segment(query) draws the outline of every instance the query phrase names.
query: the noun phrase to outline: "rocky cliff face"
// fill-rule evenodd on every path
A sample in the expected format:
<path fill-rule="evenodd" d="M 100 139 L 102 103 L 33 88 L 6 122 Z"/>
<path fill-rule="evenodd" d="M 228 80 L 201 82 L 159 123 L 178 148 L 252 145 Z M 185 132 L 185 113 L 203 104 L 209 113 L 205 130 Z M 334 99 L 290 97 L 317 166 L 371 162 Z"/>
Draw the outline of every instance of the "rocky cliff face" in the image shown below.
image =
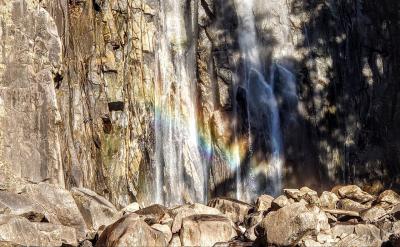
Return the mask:
<path fill-rule="evenodd" d="M 160 83 L 160 68 L 171 66 L 163 63 L 159 53 L 162 34 L 161 2 L 157 0 L 14 0 L 10 1 L 0 0 L 0 97 L 1 185 L 16 188 L 20 178 L 37 182 L 46 180 L 66 187 L 81 186 L 90 188 L 109 199 L 117 206 L 124 206 L 135 200 L 148 204 L 154 191 L 156 139 L 156 102 L 161 96 L 156 89 Z M 276 72 L 276 93 L 279 105 L 285 158 L 283 183 L 290 185 L 307 184 L 311 186 L 344 182 L 367 184 L 376 181 L 385 181 L 385 186 L 398 186 L 400 134 L 396 127 L 400 122 L 399 91 L 399 4 L 393 0 L 377 1 L 270 1 L 266 4 L 260 0 L 254 2 L 254 13 L 262 63 L 266 71 L 276 63 L 283 65 L 295 76 L 297 97 L 286 101 L 283 73 Z M 263 141 L 269 137 L 256 122 L 249 120 L 248 107 L 249 95 L 236 82 L 243 68 L 240 57 L 238 12 L 234 0 L 200 0 L 196 1 L 181 1 L 183 28 L 195 57 L 195 63 L 191 69 L 196 85 L 196 108 L 197 130 L 207 174 L 207 190 L 209 196 L 235 194 L 238 175 L 246 177 L 249 167 L 263 167 L 271 150 Z M 235 171 L 231 165 L 237 156 L 242 167 Z M 261 183 L 267 187 L 268 181 Z"/>

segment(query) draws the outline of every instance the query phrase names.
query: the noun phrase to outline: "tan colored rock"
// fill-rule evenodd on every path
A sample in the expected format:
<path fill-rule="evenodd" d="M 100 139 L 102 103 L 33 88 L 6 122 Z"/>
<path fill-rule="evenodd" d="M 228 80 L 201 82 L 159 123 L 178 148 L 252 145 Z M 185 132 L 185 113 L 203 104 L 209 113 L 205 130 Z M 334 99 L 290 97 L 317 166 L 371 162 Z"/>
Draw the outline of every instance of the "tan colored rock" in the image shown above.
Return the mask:
<path fill-rule="evenodd" d="M 154 204 L 145 208 L 135 211 L 135 214 L 139 215 L 144 221 L 150 225 L 161 223 L 166 220 L 170 219 L 171 217 L 171 213 L 169 209 L 164 206 L 158 204 Z"/>
<path fill-rule="evenodd" d="M 46 214 L 52 221 L 51 215 L 47 214 L 44 208 L 34 201 L 27 196 L 5 191 L 0 191 L 0 211 L 6 214 L 20 216 L 27 218 L 30 221 L 36 222 L 40 222 L 44 220 Z"/>
<path fill-rule="evenodd" d="M 217 209 L 200 204 L 196 203 L 194 204 L 189 204 L 178 207 L 175 208 L 171 210 L 171 214 L 172 214 L 174 218 L 172 226 L 172 232 L 177 234 L 180 230 L 182 225 L 182 220 L 186 217 L 194 215 L 202 214 L 215 215 L 222 215 L 221 211 Z"/>
<path fill-rule="evenodd" d="M 256 201 L 256 206 L 257 211 L 268 211 L 271 207 L 272 201 L 275 199 L 271 196 L 267 195 L 262 195 L 258 197 Z"/>
<path fill-rule="evenodd" d="M 152 228 L 145 222 L 141 219 L 139 215 L 132 213 L 133 214 L 126 215 L 105 229 L 99 238 L 96 244 L 97 247 L 113 247 L 136 246 L 166 246 L 165 235 L 161 232 Z"/>
<path fill-rule="evenodd" d="M 172 237 L 172 232 L 169 226 L 165 225 L 157 224 L 155 224 L 151 226 L 153 228 L 163 233 L 165 237 L 166 243 L 169 243 L 171 241 Z"/>
<path fill-rule="evenodd" d="M 362 204 L 358 202 L 354 201 L 350 199 L 340 199 L 337 204 L 337 206 L 339 209 L 351 211 L 360 212 L 366 210 L 370 208 L 370 206 Z"/>
<path fill-rule="evenodd" d="M 292 199 L 298 202 L 302 200 L 304 200 L 312 204 L 316 204 L 318 201 L 319 200 L 317 192 L 307 187 L 303 187 L 300 189 L 284 189 L 285 194 L 287 197 Z"/>
<path fill-rule="evenodd" d="M 344 186 L 338 189 L 338 194 L 341 198 L 345 198 L 353 200 L 360 203 L 365 203 L 374 200 L 374 196 L 371 195 L 366 192 L 362 191 L 363 190 L 359 187 L 355 185 L 347 185 L 349 186 Z"/>
<path fill-rule="evenodd" d="M 375 222 L 382 218 L 383 217 L 389 213 L 382 207 L 378 205 L 363 211 L 362 211 L 360 215 L 362 219 L 366 222 Z"/>
<path fill-rule="evenodd" d="M 266 240 L 265 245 L 270 244 L 274 244 L 280 246 L 287 246 L 296 244 L 300 239 L 307 235 L 316 235 L 321 231 L 329 230 L 328 218 L 317 206 L 308 206 L 303 202 L 297 202 L 282 208 L 277 211 L 268 214 L 259 225 L 261 231 Z"/>
<path fill-rule="evenodd" d="M 194 215 L 184 218 L 182 224 L 182 228 L 180 232 L 180 236 L 181 242 L 183 246 L 212 246 L 219 242 L 227 242 L 237 236 L 236 230 L 234 229 L 234 225 L 232 221 L 228 218 L 220 215 L 206 215 Z"/>
<path fill-rule="evenodd" d="M 294 200 L 292 198 L 288 199 L 285 195 L 282 195 L 276 198 L 272 201 L 271 205 L 273 208 L 277 208 L 277 209 L 285 207 L 294 203 Z"/>
<path fill-rule="evenodd" d="M 390 205 L 388 206 L 399 204 L 400 202 L 400 195 L 395 192 L 396 191 L 391 190 L 387 190 L 383 192 L 378 196 L 378 197 L 376 201 L 379 203 L 384 203 Z"/>
<path fill-rule="evenodd" d="M 82 240 L 86 236 L 87 228 L 84 218 L 83 218 L 75 201 L 70 192 L 55 185 L 48 184 L 44 183 L 34 184 L 27 185 L 26 190 L 22 195 L 26 196 L 30 198 L 43 207 L 48 214 L 56 216 L 57 222 L 50 221 L 50 223 L 59 223 L 65 226 L 72 227 L 76 229 L 76 233 L 78 240 Z"/>
<path fill-rule="evenodd" d="M 103 197 L 92 191 L 85 188 L 73 188 L 71 192 L 74 199 L 86 223 L 87 227 L 91 230 L 97 231 L 101 226 L 107 226 L 111 224 L 117 220 L 119 216 L 116 208 L 107 200 Z"/>
<path fill-rule="evenodd" d="M 140 209 L 140 207 L 138 203 L 137 202 L 133 202 L 135 203 L 132 203 L 122 209 L 121 212 L 122 214 L 131 213 L 132 213 Z"/>
<path fill-rule="evenodd" d="M 252 206 L 246 203 L 242 202 L 238 200 L 227 198 L 216 198 L 211 200 L 208 204 L 208 206 L 218 209 L 220 211 L 229 218 L 235 223 L 243 223 L 245 217 L 249 212 L 252 208 Z"/>
<path fill-rule="evenodd" d="M 15 216 L 0 216 L 0 243 L 4 242 L 18 246 L 62 246 L 63 244 L 71 246 L 77 246 L 78 244 L 74 228 L 54 224 L 46 223 L 29 222 L 26 218 Z"/>
<path fill-rule="evenodd" d="M 169 242 L 168 247 L 180 247 L 182 246 L 179 234 L 174 234 L 172 237 L 171 241 Z"/>
<path fill-rule="evenodd" d="M 324 191 L 321 195 L 319 199 L 319 206 L 323 208 L 334 209 L 336 208 L 336 205 L 339 200 L 339 199 L 335 193 Z"/>
<path fill-rule="evenodd" d="M 361 236 L 354 234 L 352 234 L 344 238 L 335 245 L 335 247 L 358 247 L 362 246 L 375 247 L 381 247 L 382 243 L 382 241 L 373 237 L 369 235 L 361 235 Z"/>

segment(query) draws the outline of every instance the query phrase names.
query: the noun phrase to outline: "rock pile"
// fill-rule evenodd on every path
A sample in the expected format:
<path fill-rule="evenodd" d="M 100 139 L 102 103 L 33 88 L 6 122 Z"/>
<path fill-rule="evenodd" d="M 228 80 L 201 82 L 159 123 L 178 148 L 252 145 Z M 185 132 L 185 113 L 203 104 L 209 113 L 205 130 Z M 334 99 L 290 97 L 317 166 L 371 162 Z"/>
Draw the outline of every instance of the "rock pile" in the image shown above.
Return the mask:
<path fill-rule="evenodd" d="M 118 211 L 108 200 L 85 188 L 74 188 L 69 191 L 54 185 L 43 183 L 36 184 L 26 183 L 20 191 L 0 191 L 0 246 L 74 246 L 95 247 L 138 246 L 301 246 L 305 247 L 324 246 L 352 247 L 365 246 L 400 246 L 400 196 L 392 190 L 387 190 L 376 196 L 371 195 L 354 185 L 338 186 L 321 194 L 306 187 L 299 189 L 285 189 L 284 194 L 275 198 L 268 195 L 261 195 L 253 205 L 229 198 L 214 198 L 206 205 L 194 203 L 168 208 L 158 204 L 142 208 L 136 203 Z"/>

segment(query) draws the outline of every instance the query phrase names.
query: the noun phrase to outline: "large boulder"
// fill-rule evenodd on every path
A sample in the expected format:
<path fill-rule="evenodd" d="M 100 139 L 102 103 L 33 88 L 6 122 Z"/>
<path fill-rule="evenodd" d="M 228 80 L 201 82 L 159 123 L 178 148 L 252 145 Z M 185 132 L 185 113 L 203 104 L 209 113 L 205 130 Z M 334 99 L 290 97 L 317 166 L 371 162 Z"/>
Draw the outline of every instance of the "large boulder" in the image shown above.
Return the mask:
<path fill-rule="evenodd" d="M 281 246 L 290 246 L 295 244 L 303 237 L 310 234 L 316 235 L 321 231 L 329 230 L 328 218 L 317 206 L 309 206 L 302 202 L 297 202 L 282 208 L 277 211 L 268 214 L 259 225 L 258 230 L 266 242 L 265 245 L 271 244 Z"/>
<path fill-rule="evenodd" d="M 86 223 L 87 227 L 91 230 L 98 230 L 102 226 L 107 226 L 114 222 L 118 219 L 118 212 L 114 205 L 107 200 L 103 197 L 88 189 L 84 188 L 73 188 L 71 192 L 74 199 Z"/>
<path fill-rule="evenodd" d="M 2 246 L 6 243 L 15 246 L 76 246 L 78 245 L 76 237 L 76 233 L 74 228 L 48 223 L 29 222 L 26 218 L 16 216 L 4 215 L 0 217 L 0 245 Z"/>
<path fill-rule="evenodd" d="M 45 183 L 41 183 L 37 184 L 31 184 L 26 186 L 26 190 L 23 194 L 31 199 L 44 208 L 49 215 L 54 215 L 57 219 L 56 223 L 49 219 L 50 223 L 60 224 L 66 226 L 72 227 L 76 229 L 76 233 L 78 240 L 83 240 L 86 235 L 87 229 L 85 221 L 71 193 L 68 191 L 56 185 L 49 184 Z"/>
<path fill-rule="evenodd" d="M 133 213 L 124 216 L 120 219 L 106 228 L 102 233 L 97 242 L 95 247 L 115 247 L 138 246 L 166 246 L 167 244 L 163 233 L 149 226 L 145 221 L 141 219 L 139 215 Z"/>
<path fill-rule="evenodd" d="M 186 217 L 194 215 L 202 214 L 215 215 L 222 215 L 222 213 L 217 209 L 200 204 L 196 203 L 194 204 L 188 204 L 181 206 L 175 208 L 171 210 L 171 214 L 172 214 L 174 218 L 172 226 L 172 232 L 175 233 L 179 232 L 181 228 L 182 224 L 182 220 Z"/>
<path fill-rule="evenodd" d="M 363 221 L 368 222 L 376 222 L 380 220 L 383 217 L 389 213 L 382 207 L 378 205 L 375 206 L 370 208 L 366 210 L 362 211 L 360 215 Z"/>
<path fill-rule="evenodd" d="M 151 226 L 153 228 L 163 233 L 167 244 L 168 243 L 171 241 L 173 233 L 172 235 L 172 233 L 171 228 L 167 225 L 155 224 Z"/>
<path fill-rule="evenodd" d="M 36 222 L 40 222 L 44 220 L 46 213 L 45 209 L 37 203 L 28 197 L 27 196 L 5 191 L 0 191 L 0 211 L 4 213 L 4 214 L 20 216 L 24 217 L 31 221 Z M 53 218 L 53 222 L 57 219 Z M 51 217 L 50 214 L 46 216 Z"/>
<path fill-rule="evenodd" d="M 169 209 L 162 205 L 156 204 L 144 208 L 136 211 L 135 210 L 135 214 L 139 215 L 144 221 L 150 225 L 156 224 L 163 223 L 166 221 L 171 219 L 171 213 Z"/>
<path fill-rule="evenodd" d="M 243 223 L 245 217 L 253 207 L 250 205 L 244 202 L 242 202 L 238 200 L 227 198 L 215 198 L 208 203 L 208 206 L 218 209 L 220 211 L 229 218 L 235 223 L 239 223 L 237 224 Z"/>
<path fill-rule="evenodd" d="M 290 200 L 287 196 L 283 195 L 280 195 L 282 196 L 279 196 L 272 201 L 271 205 L 273 209 L 277 209 L 285 207 L 294 203 L 294 201 L 291 197 Z"/>
<path fill-rule="evenodd" d="M 349 186 L 344 186 L 338 189 L 337 192 L 340 197 L 350 199 L 360 203 L 364 203 L 369 202 L 374 200 L 374 196 L 371 195 L 366 192 L 365 192 L 359 187 L 355 185 L 347 185 Z"/>
<path fill-rule="evenodd" d="M 229 218 L 219 215 L 194 215 L 184 218 L 182 224 L 182 228 L 180 234 L 181 244 L 184 246 L 212 246 L 219 242 L 227 242 L 237 236 L 237 232 L 236 231 L 233 223 Z"/>

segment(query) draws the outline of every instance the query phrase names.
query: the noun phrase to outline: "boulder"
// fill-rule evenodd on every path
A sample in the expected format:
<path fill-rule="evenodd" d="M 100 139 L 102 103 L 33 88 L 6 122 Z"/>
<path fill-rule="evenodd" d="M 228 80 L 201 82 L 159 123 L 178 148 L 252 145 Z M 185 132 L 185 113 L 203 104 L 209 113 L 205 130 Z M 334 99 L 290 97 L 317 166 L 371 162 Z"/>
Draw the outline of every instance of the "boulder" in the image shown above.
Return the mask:
<path fill-rule="evenodd" d="M 118 218 L 118 212 L 114 205 L 107 200 L 105 198 L 90 190 L 85 188 L 73 188 L 71 192 L 74 199 L 85 221 L 88 228 L 95 231 L 99 229 L 102 226 L 107 226 L 115 222 Z"/>
<path fill-rule="evenodd" d="M 338 189 L 338 194 L 341 198 L 345 198 L 353 200 L 360 203 L 364 203 L 369 202 L 374 200 L 374 196 L 371 195 L 366 192 L 365 192 L 359 187 L 355 185 L 347 185 L 349 186 L 344 186 Z"/>
<path fill-rule="evenodd" d="M 151 227 L 138 215 L 134 213 L 132 213 L 124 216 L 120 219 L 106 228 L 102 233 L 98 240 L 96 244 L 97 247 L 108 247 L 141 246 L 166 246 L 165 235 L 161 232 Z"/>
<path fill-rule="evenodd" d="M 68 191 L 56 185 L 44 183 L 40 183 L 38 184 L 30 184 L 26 186 L 26 191 L 22 194 L 30 198 L 45 209 L 48 215 L 53 215 L 57 218 L 56 222 L 52 222 L 54 221 L 49 219 L 50 223 L 61 224 L 67 226 L 72 227 L 76 229 L 76 233 L 78 240 L 84 240 L 87 230 L 86 224 L 84 219 L 71 193 Z"/>
<path fill-rule="evenodd" d="M 363 221 L 368 222 L 376 222 L 389 213 L 382 207 L 378 205 L 376 206 L 375 206 L 366 210 L 362 211 L 360 215 Z"/>
<path fill-rule="evenodd" d="M 257 198 L 255 207 L 257 211 L 268 211 L 271 207 L 272 201 L 275 199 L 271 196 L 267 195 L 261 195 L 261 196 Z"/>
<path fill-rule="evenodd" d="M 294 201 L 291 197 L 290 199 L 285 196 L 286 195 L 282 195 L 276 198 L 272 201 L 271 205 L 273 209 L 277 209 L 285 207 L 295 202 Z"/>
<path fill-rule="evenodd" d="M 222 215 L 222 213 L 217 209 L 200 204 L 196 203 L 194 204 L 188 204 L 172 209 L 171 212 L 174 218 L 172 225 L 172 231 L 173 233 L 177 233 L 181 229 L 182 223 L 183 218 L 194 215 L 199 214 L 218 215 Z"/>
<path fill-rule="evenodd" d="M 239 223 L 237 224 L 243 223 L 245 217 L 253 207 L 249 204 L 242 202 L 238 200 L 227 198 L 215 198 L 208 203 L 208 206 L 218 209 L 220 211 L 235 223 Z"/>
<path fill-rule="evenodd" d="M 313 204 L 317 203 L 319 199 L 318 196 L 317 192 L 307 187 L 302 187 L 300 190 L 296 189 L 284 189 L 285 194 L 287 197 L 292 199 L 297 202 L 304 200 L 309 203 Z"/>
<path fill-rule="evenodd" d="M 17 216 L 4 215 L 0 217 L 0 243 L 7 243 L 13 246 L 60 246 L 64 245 L 73 246 L 78 246 L 75 229 L 70 227 L 48 223 L 31 222 L 25 218 Z"/>
<path fill-rule="evenodd" d="M 266 211 L 257 211 L 259 212 L 252 213 L 246 216 L 244 222 L 244 226 L 247 228 L 249 228 L 255 225 L 256 225 L 261 222 L 264 217 L 267 213 Z"/>
<path fill-rule="evenodd" d="M 232 221 L 228 218 L 224 216 L 218 215 L 207 215 L 203 214 L 201 215 L 194 215 L 184 218 L 182 224 L 182 228 L 180 232 L 180 236 L 181 242 L 183 246 L 212 246 L 219 242 L 228 242 L 238 235 L 235 229 Z"/>
<path fill-rule="evenodd" d="M 374 247 L 381 247 L 383 242 L 379 239 L 377 239 L 372 236 L 368 235 L 364 235 L 360 236 L 356 234 L 351 234 L 344 238 L 335 245 L 335 247 L 359 247 L 363 246 Z"/>
<path fill-rule="evenodd" d="M 335 193 L 324 191 L 321 195 L 319 199 L 319 206 L 323 208 L 331 209 L 335 209 L 338 201 L 339 201 L 339 199 Z"/>
<path fill-rule="evenodd" d="M 359 212 L 366 210 L 370 208 L 368 205 L 365 205 L 358 202 L 354 201 L 350 199 L 341 199 L 337 204 L 338 208 L 344 210 L 350 211 Z"/>
<path fill-rule="evenodd" d="M 395 205 L 400 203 L 400 195 L 395 192 L 392 190 L 387 190 L 383 192 L 378 196 L 377 200 L 377 203 L 383 204 L 389 206 Z"/>
<path fill-rule="evenodd" d="M 163 233 L 165 237 L 166 243 L 169 243 L 171 241 L 172 237 L 172 232 L 169 226 L 165 225 L 157 224 L 155 224 L 151 226 L 153 228 Z"/>
<path fill-rule="evenodd" d="M 20 216 L 24 217 L 33 222 L 40 222 L 44 220 L 46 212 L 44 208 L 34 201 L 27 196 L 5 191 L 0 191 L 0 211 L 6 214 Z"/>
<path fill-rule="evenodd" d="M 135 211 L 135 214 L 139 215 L 144 221 L 150 225 L 162 223 L 167 220 L 171 218 L 170 214 L 170 210 L 164 206 L 157 204 L 155 204 L 148 207 Z"/>
<path fill-rule="evenodd" d="M 259 225 L 257 231 L 260 232 L 266 241 L 265 245 L 271 244 L 281 246 L 287 246 L 296 244 L 301 238 L 307 235 L 316 235 L 321 231 L 329 230 L 328 218 L 317 206 L 309 206 L 302 202 L 298 202 L 282 208 L 277 211 L 268 214 Z"/>
<path fill-rule="evenodd" d="M 140 207 L 138 203 L 137 202 L 133 202 L 135 203 L 132 203 L 125 207 L 121 210 L 122 214 L 123 215 L 128 213 L 132 213 L 140 209 Z"/>

